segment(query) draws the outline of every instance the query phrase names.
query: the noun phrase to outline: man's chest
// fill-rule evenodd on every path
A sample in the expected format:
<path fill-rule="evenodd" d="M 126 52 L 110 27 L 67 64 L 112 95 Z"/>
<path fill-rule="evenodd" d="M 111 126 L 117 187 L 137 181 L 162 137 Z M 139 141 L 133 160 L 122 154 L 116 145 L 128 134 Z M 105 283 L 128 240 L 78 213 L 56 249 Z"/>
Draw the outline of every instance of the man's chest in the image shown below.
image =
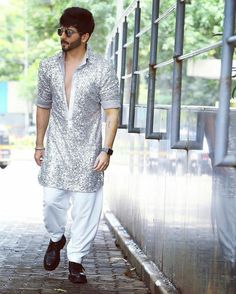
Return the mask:
<path fill-rule="evenodd" d="M 65 66 L 64 83 L 66 98 L 68 107 L 69 106 L 71 94 L 71 89 L 73 77 L 74 74 L 76 74 L 76 67 L 78 66 L 71 64 L 66 64 Z"/>
<path fill-rule="evenodd" d="M 99 101 L 99 81 L 97 73 L 91 67 L 85 67 L 78 69 L 72 67 L 62 71 L 59 67 L 54 69 L 51 76 L 51 86 L 52 96 L 57 99 L 64 100 L 69 96 L 69 100 L 74 96 L 73 98 L 82 102 L 89 100 Z"/>
<path fill-rule="evenodd" d="M 67 66 L 69 67 L 65 67 L 65 71 L 64 78 L 65 87 L 66 89 L 70 89 L 71 87 L 72 78 L 74 73 L 75 73 L 76 67 L 74 66 Z"/>

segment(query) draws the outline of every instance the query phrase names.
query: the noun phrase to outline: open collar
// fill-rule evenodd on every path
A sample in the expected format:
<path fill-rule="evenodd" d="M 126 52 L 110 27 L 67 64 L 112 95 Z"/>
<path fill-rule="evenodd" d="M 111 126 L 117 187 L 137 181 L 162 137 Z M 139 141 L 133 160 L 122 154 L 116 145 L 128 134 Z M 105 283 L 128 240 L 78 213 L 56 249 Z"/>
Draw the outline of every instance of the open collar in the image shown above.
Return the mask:
<path fill-rule="evenodd" d="M 79 68 L 83 66 L 89 62 L 93 62 L 94 58 L 94 54 L 92 50 L 88 45 L 84 56 L 84 57 L 82 61 L 78 67 Z M 62 51 L 58 53 L 58 61 L 62 67 L 63 68 L 64 68 L 65 54 L 66 53 Z"/>

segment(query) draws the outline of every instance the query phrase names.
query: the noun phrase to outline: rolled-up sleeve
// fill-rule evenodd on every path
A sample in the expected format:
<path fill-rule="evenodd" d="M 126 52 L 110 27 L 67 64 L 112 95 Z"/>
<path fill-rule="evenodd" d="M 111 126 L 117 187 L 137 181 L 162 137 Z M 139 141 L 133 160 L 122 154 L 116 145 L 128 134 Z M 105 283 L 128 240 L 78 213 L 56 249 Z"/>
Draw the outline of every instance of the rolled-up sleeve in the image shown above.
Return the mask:
<path fill-rule="evenodd" d="M 50 84 L 50 81 L 47 75 L 47 68 L 43 61 L 41 61 L 39 66 L 38 77 L 38 85 L 37 96 L 36 105 L 43 108 L 48 108 L 49 110 L 52 106 L 52 96 Z"/>
<path fill-rule="evenodd" d="M 107 64 L 104 68 L 103 71 L 101 83 L 100 88 L 100 101 L 103 109 L 118 108 L 120 108 L 119 84 L 118 79 L 115 73 L 114 69 L 111 65 Z"/>

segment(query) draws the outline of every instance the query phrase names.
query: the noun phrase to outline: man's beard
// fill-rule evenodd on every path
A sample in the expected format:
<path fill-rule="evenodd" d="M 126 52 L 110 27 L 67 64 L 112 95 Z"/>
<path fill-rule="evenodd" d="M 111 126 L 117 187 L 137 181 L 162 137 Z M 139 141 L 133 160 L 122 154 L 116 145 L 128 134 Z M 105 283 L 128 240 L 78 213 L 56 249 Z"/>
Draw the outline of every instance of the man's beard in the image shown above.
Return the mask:
<path fill-rule="evenodd" d="M 81 44 L 81 39 L 79 36 L 78 39 L 75 41 L 71 43 L 66 42 L 62 40 L 61 42 L 62 48 L 63 51 L 66 52 L 67 52 L 80 46 Z M 63 47 L 63 44 L 69 45 L 68 44 L 70 45 L 66 47 Z"/>

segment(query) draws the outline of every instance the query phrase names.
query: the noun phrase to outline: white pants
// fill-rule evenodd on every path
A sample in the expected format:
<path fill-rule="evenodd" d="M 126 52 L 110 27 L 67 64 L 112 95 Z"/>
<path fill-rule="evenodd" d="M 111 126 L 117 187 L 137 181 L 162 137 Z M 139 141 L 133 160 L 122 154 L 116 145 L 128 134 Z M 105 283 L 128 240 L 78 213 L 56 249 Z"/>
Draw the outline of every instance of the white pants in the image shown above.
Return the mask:
<path fill-rule="evenodd" d="M 71 237 L 67 247 L 67 254 L 69 261 L 79 263 L 81 263 L 84 256 L 89 253 L 91 244 L 96 235 L 102 210 L 103 196 L 103 188 L 96 192 L 90 193 L 85 193 L 75 192 L 48 187 L 44 187 L 44 199 L 43 204 L 44 220 L 45 226 L 49 234 L 52 241 L 55 242 L 59 241 L 64 233 L 67 220 L 67 214 L 71 201 L 72 206 L 71 213 L 72 220 L 71 231 Z"/>

